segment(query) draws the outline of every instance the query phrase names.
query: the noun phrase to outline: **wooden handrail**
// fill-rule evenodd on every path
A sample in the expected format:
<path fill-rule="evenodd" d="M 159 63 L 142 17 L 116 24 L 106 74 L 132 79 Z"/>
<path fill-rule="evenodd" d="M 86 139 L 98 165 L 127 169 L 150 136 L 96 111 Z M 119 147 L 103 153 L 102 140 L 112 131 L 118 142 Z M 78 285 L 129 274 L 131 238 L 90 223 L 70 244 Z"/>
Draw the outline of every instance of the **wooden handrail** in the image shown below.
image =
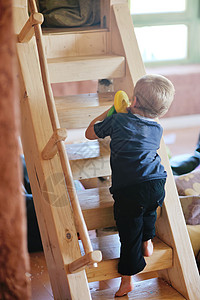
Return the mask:
<path fill-rule="evenodd" d="M 74 215 L 76 227 L 80 235 L 81 241 L 82 241 L 85 253 L 87 254 L 93 251 L 92 245 L 90 240 L 87 228 L 85 223 L 76 192 L 73 179 L 68 157 L 66 154 L 65 146 L 63 141 L 58 141 L 57 146 L 63 171 L 68 192 L 72 207 Z M 57 114 L 53 95 L 50 83 L 48 68 L 43 45 L 42 40 L 42 33 L 40 24 L 36 24 L 34 27 L 35 34 L 37 46 L 41 72 L 47 104 L 51 121 L 52 127 L 54 132 L 61 127 L 60 126 Z M 37 8 L 36 4 L 34 0 L 29 0 L 29 4 L 30 10 L 32 14 L 37 13 Z"/>
<path fill-rule="evenodd" d="M 89 253 L 88 253 L 76 260 L 66 266 L 71 274 L 78 271 L 88 265 L 91 265 L 100 262 L 102 259 L 102 255 L 101 251 L 97 250 L 94 251 Z"/>
<path fill-rule="evenodd" d="M 18 38 L 18 42 L 21 43 L 28 42 L 34 35 L 34 30 L 33 26 L 37 24 L 42 24 L 44 20 L 44 18 L 42 14 L 40 13 L 32 13 L 29 18 L 20 32 L 17 37 Z"/>
<path fill-rule="evenodd" d="M 67 130 L 64 128 L 60 128 L 55 131 L 54 132 L 44 148 L 41 154 L 43 159 L 46 160 L 53 158 L 57 152 L 58 151 L 57 144 L 60 141 L 65 141 L 65 140 L 67 136 Z"/>

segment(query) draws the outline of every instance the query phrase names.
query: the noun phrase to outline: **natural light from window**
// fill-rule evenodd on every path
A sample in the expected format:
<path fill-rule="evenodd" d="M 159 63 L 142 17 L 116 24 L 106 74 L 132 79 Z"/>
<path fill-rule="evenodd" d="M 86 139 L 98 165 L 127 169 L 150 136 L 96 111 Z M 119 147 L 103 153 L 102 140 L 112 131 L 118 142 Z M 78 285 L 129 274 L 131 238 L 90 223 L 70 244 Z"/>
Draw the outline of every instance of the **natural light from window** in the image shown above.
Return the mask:
<path fill-rule="evenodd" d="M 182 12 L 185 11 L 186 7 L 186 0 L 150 0 L 131 0 L 130 2 L 130 6 L 131 14 L 141 14 L 160 13 L 178 12 Z"/>
<path fill-rule="evenodd" d="M 135 32 L 144 63 L 151 63 L 169 61 L 176 61 L 188 59 L 188 31 L 189 29 L 188 24 L 183 21 L 183 17 L 188 7 L 188 0 L 130 0 L 130 9 L 133 17 L 133 21 L 135 28 Z"/>
<path fill-rule="evenodd" d="M 155 26 L 141 27 L 135 28 L 136 35 L 140 49 L 144 62 L 151 62 L 167 60 L 174 60 L 183 59 L 187 57 L 187 25 L 165 25 L 163 26 Z"/>

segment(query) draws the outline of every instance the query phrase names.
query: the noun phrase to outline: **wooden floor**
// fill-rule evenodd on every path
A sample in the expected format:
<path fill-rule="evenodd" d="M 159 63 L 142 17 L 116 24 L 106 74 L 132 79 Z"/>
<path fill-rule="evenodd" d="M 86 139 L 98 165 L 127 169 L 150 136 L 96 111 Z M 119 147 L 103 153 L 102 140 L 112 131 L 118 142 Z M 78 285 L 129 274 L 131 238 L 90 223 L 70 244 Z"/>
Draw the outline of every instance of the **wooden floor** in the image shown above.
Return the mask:
<path fill-rule="evenodd" d="M 54 299 L 50 283 L 48 274 L 45 260 L 43 252 L 37 253 L 31 253 L 30 256 L 31 271 L 30 275 L 32 295 L 32 300 L 47 300 Z M 98 282 L 89 283 L 91 293 L 109 290 L 114 295 L 120 284 L 120 278 Z M 152 274 L 145 273 L 140 275 L 134 276 L 134 281 L 138 291 L 140 285 L 136 284 L 142 280 L 147 280 L 146 284 L 149 286 L 148 278 L 149 280 L 152 276 Z M 101 293 L 99 295 L 99 299 L 103 299 Z M 157 281 L 154 281 L 153 284 L 158 285 Z M 153 277 L 155 277 L 158 275 L 154 272 Z M 112 299 L 115 297 L 113 295 Z M 97 297 L 93 299 L 98 299 Z M 108 299 L 110 298 L 105 298 Z M 138 299 L 140 298 L 135 298 Z"/>
<path fill-rule="evenodd" d="M 32 300 L 46 300 L 53 299 L 53 296 L 50 283 L 48 274 L 46 264 L 43 253 L 34 253 L 30 254 L 30 267 L 31 265 L 30 275 L 32 295 Z M 164 130 L 164 135 L 172 156 L 187 153 L 193 153 L 195 148 L 200 130 L 199 126 L 186 129 L 182 130 L 181 129 L 175 130 Z M 106 295 L 106 290 L 111 289 L 113 290 L 113 296 L 119 285 L 120 279 L 115 279 L 99 282 L 94 282 L 89 284 L 90 290 L 91 288 L 91 293 L 95 292 L 99 292 L 99 298 L 93 298 L 96 299 L 112 299 L 115 297 L 109 298 L 102 298 L 101 294 L 104 289 Z M 123 299 L 152 299 L 154 298 L 149 298 L 148 293 L 144 293 L 140 296 L 137 294 L 141 292 L 141 288 L 139 282 L 141 280 L 147 279 L 145 284 L 142 286 L 144 290 L 149 288 L 149 279 L 152 277 L 148 274 L 134 276 L 134 281 L 138 283 L 135 284 L 135 295 L 133 298 L 134 290 L 131 294 L 131 297 L 123 297 Z M 159 288 L 158 282 L 156 279 L 150 283 L 154 285 Z M 161 293 L 158 299 L 167 299 L 162 297 Z M 94 231 L 89 234 L 93 235 Z M 180 299 L 178 298 L 169 298 L 172 299 Z"/>

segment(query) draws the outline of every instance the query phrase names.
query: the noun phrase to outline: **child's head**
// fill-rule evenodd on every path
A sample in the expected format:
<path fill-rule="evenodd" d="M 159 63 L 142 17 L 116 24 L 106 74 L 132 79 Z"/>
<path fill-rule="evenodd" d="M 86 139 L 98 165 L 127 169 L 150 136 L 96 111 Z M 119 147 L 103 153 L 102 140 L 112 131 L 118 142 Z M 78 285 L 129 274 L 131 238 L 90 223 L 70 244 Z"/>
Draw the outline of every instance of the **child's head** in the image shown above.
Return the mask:
<path fill-rule="evenodd" d="M 168 110 L 174 98 L 175 89 L 171 81 L 164 77 L 160 75 L 145 75 L 137 81 L 134 90 L 134 97 L 136 97 L 136 103 L 135 108 L 140 111 L 146 116 L 152 118 L 163 116 Z"/>

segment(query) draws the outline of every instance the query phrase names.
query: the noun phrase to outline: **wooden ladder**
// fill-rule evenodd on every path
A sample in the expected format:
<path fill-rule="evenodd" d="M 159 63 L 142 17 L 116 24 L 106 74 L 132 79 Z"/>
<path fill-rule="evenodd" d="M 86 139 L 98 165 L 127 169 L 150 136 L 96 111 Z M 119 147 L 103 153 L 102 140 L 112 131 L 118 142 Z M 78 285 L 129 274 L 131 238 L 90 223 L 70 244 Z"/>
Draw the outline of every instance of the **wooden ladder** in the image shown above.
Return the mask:
<path fill-rule="evenodd" d="M 82 180 L 102 176 L 110 176 L 109 157 L 109 141 L 87 141 L 82 137 L 81 142 L 64 144 L 64 139 L 75 129 L 86 128 L 91 120 L 113 104 L 113 93 L 83 95 L 54 98 L 50 83 L 68 82 L 109 78 L 113 80 L 114 91 L 122 89 L 132 98 L 135 83 L 145 72 L 135 36 L 128 6 L 125 0 L 101 0 L 101 25 L 88 28 L 68 29 L 47 29 L 42 33 L 40 25 L 43 21 L 43 16 L 37 13 L 37 9 L 33 0 L 29 1 L 31 14 L 29 18 L 26 0 L 14 0 L 15 31 L 18 39 L 17 50 L 19 61 L 19 77 L 21 96 L 21 138 L 30 181 L 50 279 L 55 300 L 74 299 L 78 300 L 97 299 L 114 299 L 114 291 L 110 290 L 90 292 L 88 282 L 104 280 L 119 277 L 117 270 L 119 255 L 119 240 L 117 234 L 89 239 L 88 230 L 111 227 L 115 225 L 113 217 L 113 201 L 106 187 L 92 188 L 76 193 L 74 185 L 74 179 Z M 154 241 L 154 254 L 146 259 L 147 265 L 141 273 L 158 272 L 158 278 L 146 281 L 147 291 L 143 290 L 142 284 L 136 285 L 136 289 L 129 294 L 129 299 L 184 299 L 197 300 L 200 296 L 200 281 L 192 249 L 164 144 L 162 139 L 160 155 L 168 174 L 165 203 L 156 224 L 156 237 Z M 81 233 L 81 241 L 78 240 L 77 232 Z M 101 252 L 104 258 L 101 262 Z"/>

